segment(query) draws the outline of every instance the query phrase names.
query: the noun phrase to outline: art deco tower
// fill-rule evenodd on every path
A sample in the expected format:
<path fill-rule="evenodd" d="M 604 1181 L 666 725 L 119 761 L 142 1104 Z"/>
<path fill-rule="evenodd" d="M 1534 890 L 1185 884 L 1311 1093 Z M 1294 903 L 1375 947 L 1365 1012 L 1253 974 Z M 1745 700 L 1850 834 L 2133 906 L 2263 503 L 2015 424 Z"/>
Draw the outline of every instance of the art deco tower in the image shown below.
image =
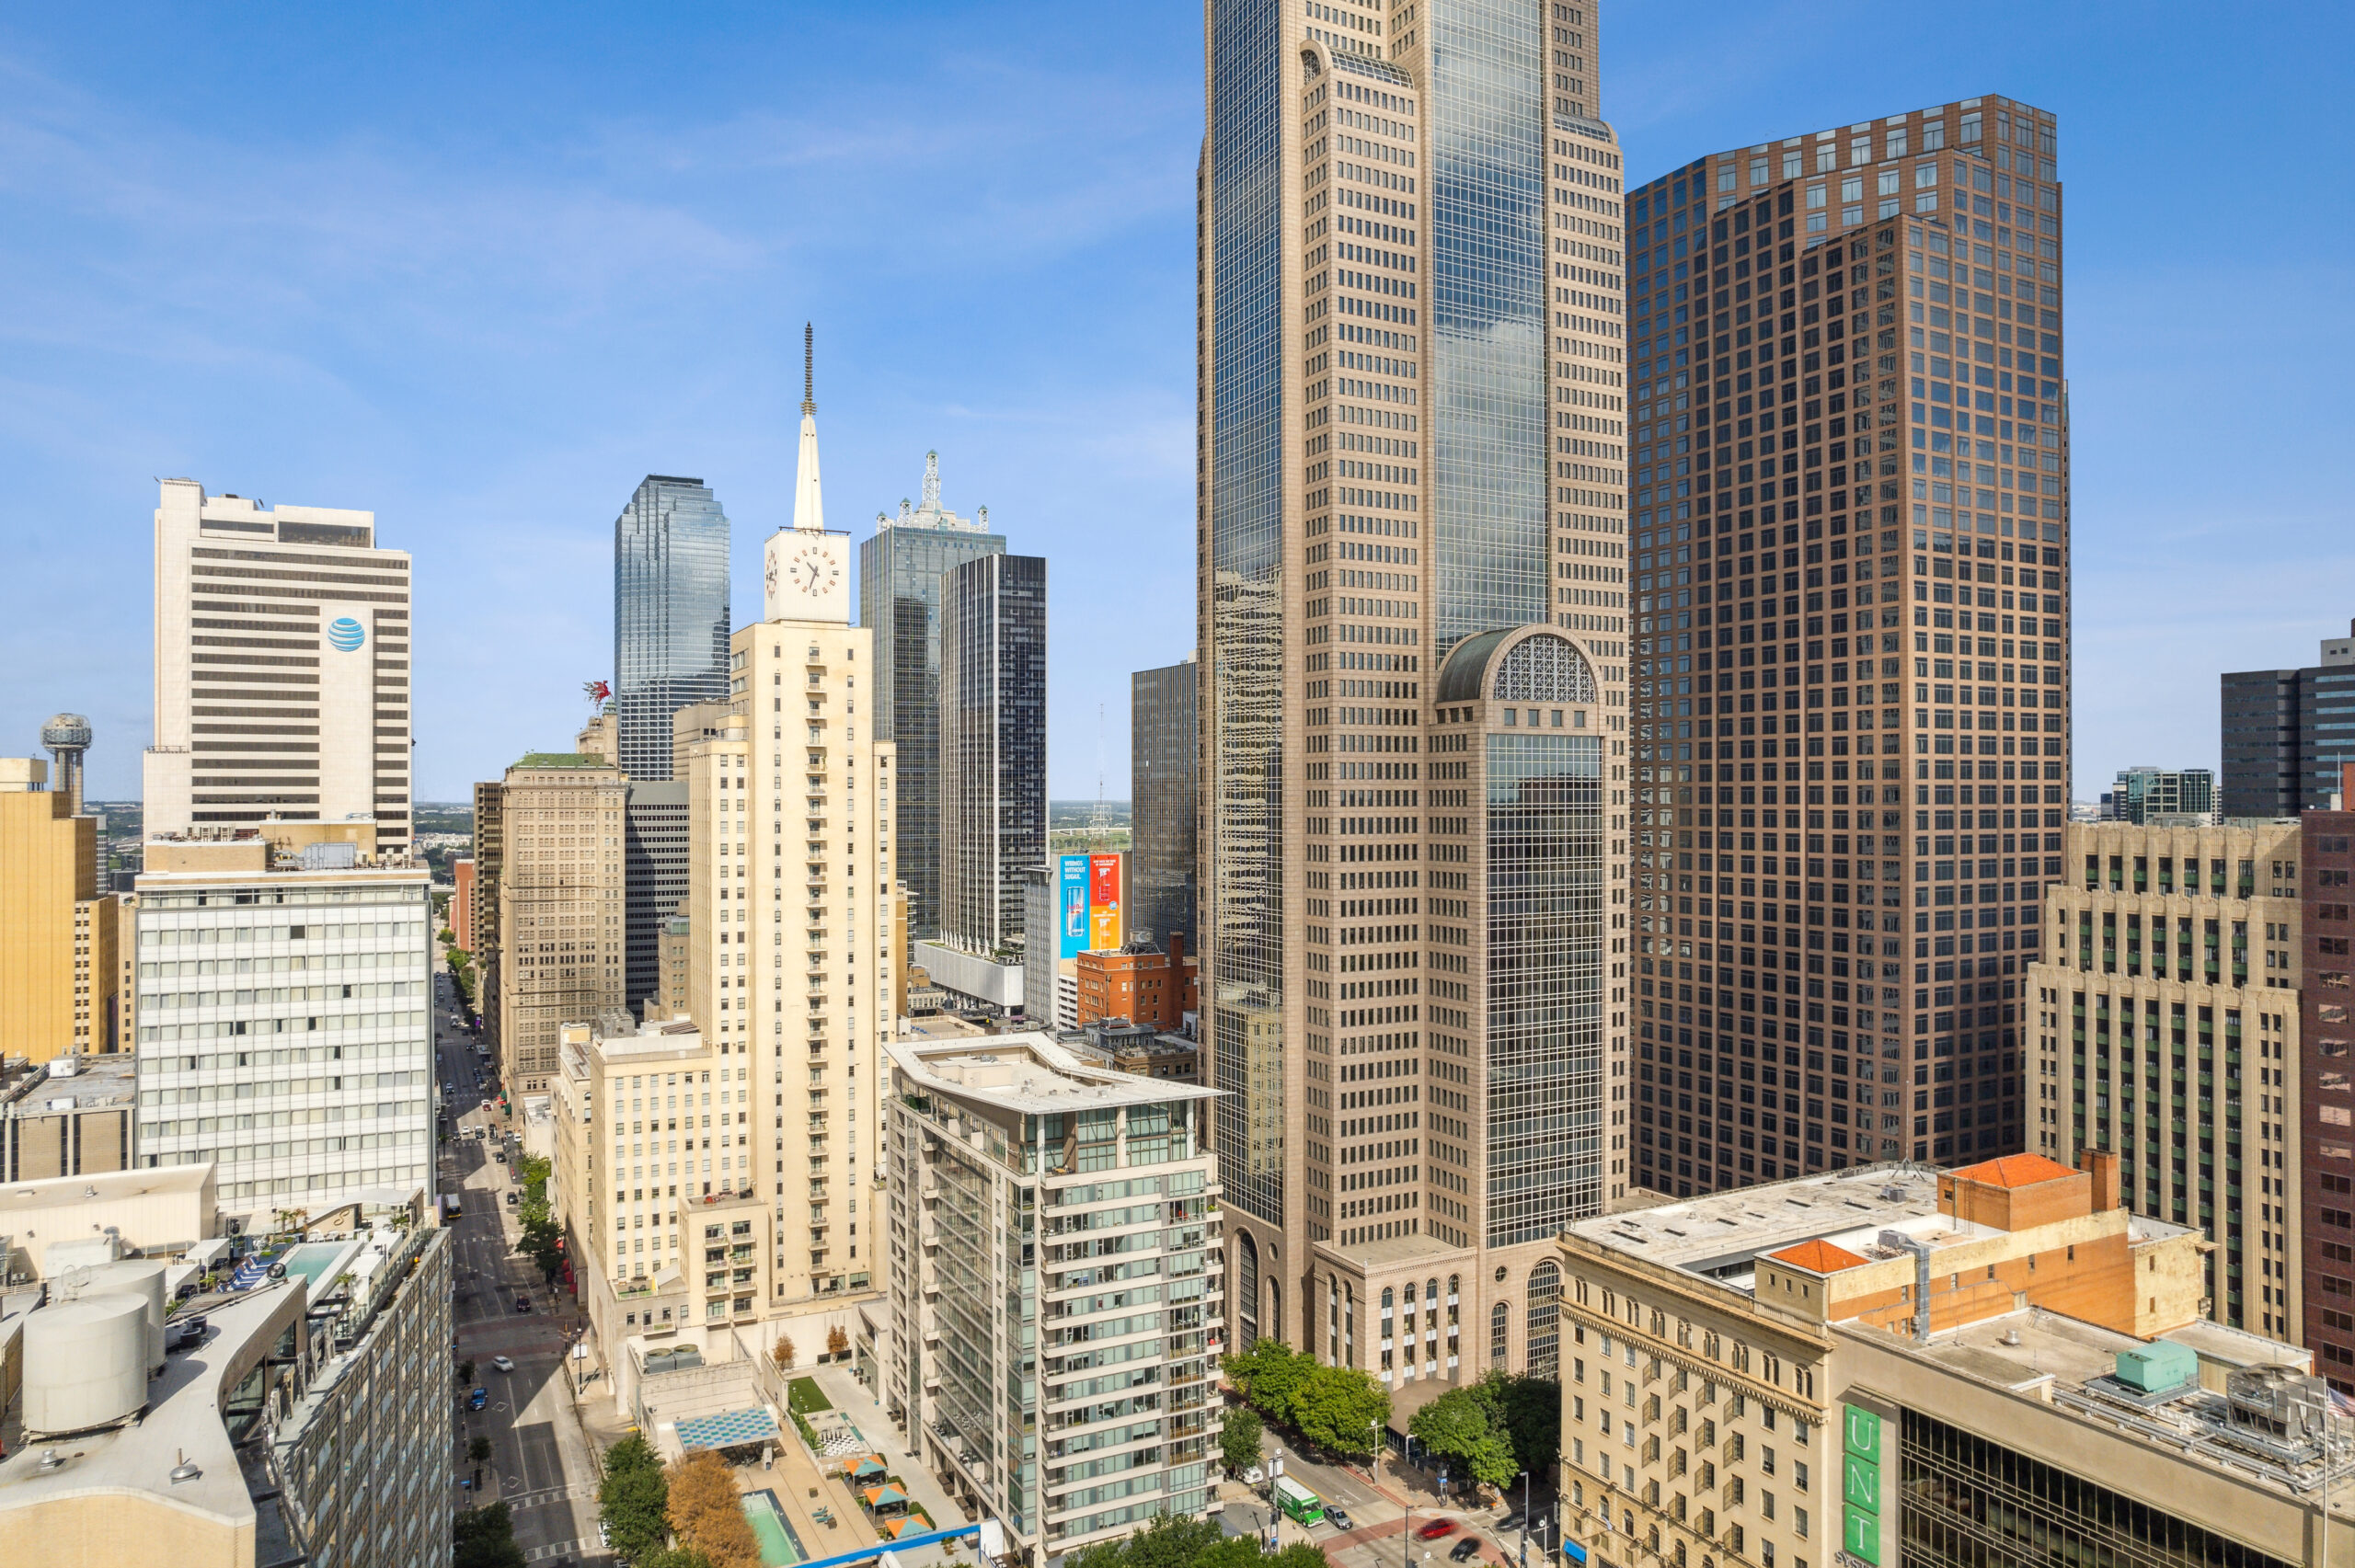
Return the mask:
<path fill-rule="evenodd" d="M 1396 1382 L 1557 1363 L 1559 1278 L 1550 1239 L 1624 1190 L 1627 1178 L 1626 395 L 1620 148 L 1598 110 L 1594 7 L 1564 0 L 1405 0 L 1400 5 L 1217 0 L 1208 7 L 1208 131 L 1200 175 L 1200 597 L 1203 1014 L 1219 1107 L 1235 1344 L 1276 1336 Z"/>
<path fill-rule="evenodd" d="M 850 624 L 847 535 L 824 529 L 811 379 L 806 372 L 792 527 L 766 541 L 764 620 L 732 634 L 729 704 L 714 736 L 690 744 L 683 761 L 690 811 L 689 1013 L 720 1062 L 716 1123 L 697 1128 L 697 1176 L 757 1199 L 773 1227 L 772 1298 L 751 1307 L 763 1316 L 790 1311 L 811 1299 L 879 1289 L 879 1246 L 867 1195 L 879 1158 L 879 1043 L 891 1024 L 889 997 L 902 962 L 892 921 L 891 745 L 872 739 L 868 711 L 876 689 L 873 633 Z M 712 1303 L 735 1293 L 730 1270 L 703 1279 Z"/>

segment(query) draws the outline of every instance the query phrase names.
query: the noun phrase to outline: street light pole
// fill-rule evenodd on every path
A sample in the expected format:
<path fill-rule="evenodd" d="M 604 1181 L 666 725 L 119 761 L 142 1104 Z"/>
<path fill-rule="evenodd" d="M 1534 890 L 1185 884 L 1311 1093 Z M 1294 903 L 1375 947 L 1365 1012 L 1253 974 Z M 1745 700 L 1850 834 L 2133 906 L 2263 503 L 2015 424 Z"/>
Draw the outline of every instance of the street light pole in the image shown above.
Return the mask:
<path fill-rule="evenodd" d="M 1522 1536 L 1520 1560 L 1522 1568 L 1526 1568 L 1529 1530 L 1529 1473 L 1524 1470 L 1519 1474 L 1523 1485 L 1523 1505 L 1521 1520 L 1521 1532 Z"/>
<path fill-rule="evenodd" d="M 1411 1568 L 1412 1539 L 1411 1515 L 1411 1489 L 1404 1492 L 1405 1501 L 1402 1521 L 1402 1568 Z M 1373 1474 L 1377 1481 L 1379 1473 L 1380 1424 L 1378 1417 L 1369 1421 L 1370 1433 L 1375 1443 Z M 1407 1439 L 1411 1452 L 1411 1434 Z"/>

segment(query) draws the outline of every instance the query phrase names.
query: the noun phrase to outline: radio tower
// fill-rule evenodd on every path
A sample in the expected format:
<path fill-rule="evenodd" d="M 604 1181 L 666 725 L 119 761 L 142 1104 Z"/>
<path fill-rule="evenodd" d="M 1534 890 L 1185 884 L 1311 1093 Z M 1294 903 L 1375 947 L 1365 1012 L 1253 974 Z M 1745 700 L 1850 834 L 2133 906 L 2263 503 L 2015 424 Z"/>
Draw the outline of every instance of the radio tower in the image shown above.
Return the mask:
<path fill-rule="evenodd" d="M 1099 704 L 1099 718 L 1097 750 L 1098 789 L 1087 828 L 1090 849 L 1109 850 L 1113 830 L 1105 796 L 1105 734 L 1106 724 L 1104 704 Z"/>

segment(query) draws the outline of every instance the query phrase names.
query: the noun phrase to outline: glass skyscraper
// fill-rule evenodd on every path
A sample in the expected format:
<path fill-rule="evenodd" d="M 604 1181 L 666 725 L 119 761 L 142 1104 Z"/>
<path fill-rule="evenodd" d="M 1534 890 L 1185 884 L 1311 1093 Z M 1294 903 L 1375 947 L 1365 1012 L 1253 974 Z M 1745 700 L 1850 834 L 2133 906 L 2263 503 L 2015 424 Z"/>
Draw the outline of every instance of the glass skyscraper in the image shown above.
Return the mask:
<path fill-rule="evenodd" d="M 1550 1238 L 1626 1189 L 1626 399 L 1619 146 L 1597 114 L 1592 6 L 1562 0 L 1425 0 L 1414 5 L 1214 0 L 1208 14 L 1208 132 L 1200 168 L 1200 563 L 1203 1016 L 1229 1219 L 1234 1342 L 1275 1336 L 1397 1384 L 1541 1364 L 1557 1341 L 1560 1277 Z"/>
<path fill-rule="evenodd" d="M 2332 795 L 2340 790 L 2341 764 L 2355 761 L 2355 624 L 2347 635 L 2323 639 L 2318 665 L 2301 669 L 2230 672 L 2222 676 L 2222 750 L 2221 813 L 2225 818 L 2275 818 L 2330 807 Z"/>
<path fill-rule="evenodd" d="M 985 956 L 1007 951 L 1023 939 L 1027 917 L 1024 875 L 1046 864 L 1046 702 L 1047 571 L 1044 558 L 997 554 L 982 555 L 946 573 L 940 584 L 941 677 L 939 700 L 941 929 L 944 942 Z"/>
<path fill-rule="evenodd" d="M 649 782 L 672 779 L 672 715 L 688 703 L 727 700 L 729 626 L 729 522 L 715 495 L 700 479 L 649 475 L 619 514 L 615 526 L 614 677 L 621 767 L 634 781 Z"/>
<path fill-rule="evenodd" d="M 1191 656 L 1178 664 L 1132 674 L 1132 883 L 1129 893 L 1128 931 L 1166 946 L 1172 936 L 1181 938 L 1190 952 L 1195 946 L 1196 826 L 1199 666 Z"/>
<path fill-rule="evenodd" d="M 937 453 L 927 452 L 920 507 L 902 500 L 897 518 L 878 513 L 876 534 L 860 545 L 860 621 L 876 633 L 878 658 L 884 666 L 874 700 L 874 739 L 896 741 L 900 786 L 897 807 L 897 875 L 909 887 L 908 931 L 911 940 L 936 937 L 941 931 L 940 858 L 940 596 L 943 573 L 978 556 L 1005 554 L 1005 539 L 989 532 L 986 507 L 971 521 L 941 507 Z"/>

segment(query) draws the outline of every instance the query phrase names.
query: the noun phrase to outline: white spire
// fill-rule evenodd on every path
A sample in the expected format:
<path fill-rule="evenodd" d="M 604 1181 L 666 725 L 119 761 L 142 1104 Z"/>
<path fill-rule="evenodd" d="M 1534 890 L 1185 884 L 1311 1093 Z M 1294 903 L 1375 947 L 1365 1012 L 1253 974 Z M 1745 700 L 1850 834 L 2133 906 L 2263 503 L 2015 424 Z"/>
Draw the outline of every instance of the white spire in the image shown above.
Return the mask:
<path fill-rule="evenodd" d="M 824 531 L 816 429 L 814 419 L 814 336 L 811 325 L 805 323 L 805 396 L 802 404 L 793 518 L 795 530 L 814 533 Z"/>

